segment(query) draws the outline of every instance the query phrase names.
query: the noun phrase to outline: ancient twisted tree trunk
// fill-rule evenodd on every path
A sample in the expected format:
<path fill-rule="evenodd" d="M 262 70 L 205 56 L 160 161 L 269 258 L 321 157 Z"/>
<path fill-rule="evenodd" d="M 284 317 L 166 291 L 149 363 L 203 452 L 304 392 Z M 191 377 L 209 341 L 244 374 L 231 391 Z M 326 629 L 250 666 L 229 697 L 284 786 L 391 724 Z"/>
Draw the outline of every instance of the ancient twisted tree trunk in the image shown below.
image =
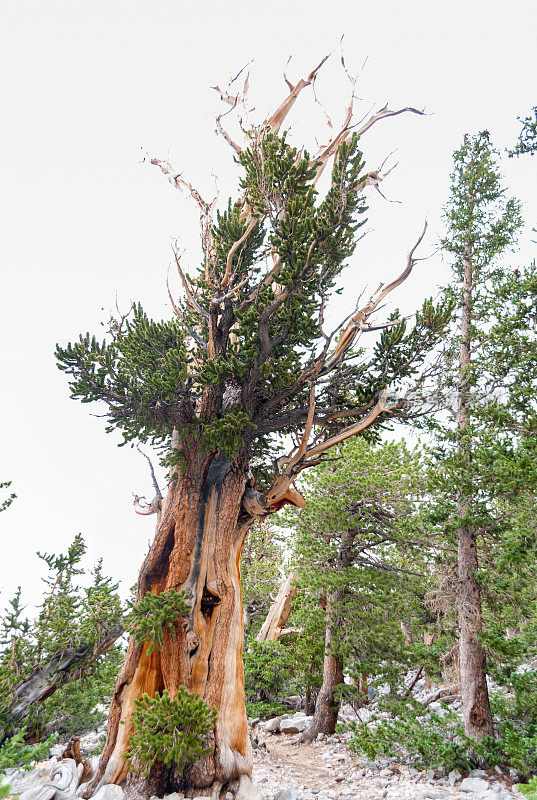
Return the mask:
<path fill-rule="evenodd" d="M 107 739 L 97 774 L 85 793 L 87 798 L 105 783 L 123 784 L 128 797 L 158 795 L 177 790 L 217 796 L 222 785 L 239 778 L 239 795 L 251 794 L 252 753 L 244 703 L 244 681 L 242 660 L 243 620 L 239 564 L 245 536 L 253 519 L 240 510 L 245 488 L 247 467 L 245 458 L 230 461 L 221 453 L 214 458 L 204 453 L 190 460 L 183 475 L 178 475 L 172 480 L 163 508 L 155 539 L 145 560 L 138 581 L 137 598 L 141 599 L 148 591 L 157 594 L 173 589 L 185 591 L 192 606 L 189 618 L 177 621 L 175 636 L 165 632 L 163 647 L 147 655 L 147 646 L 139 646 L 131 636 L 125 663 L 117 682 L 111 706 Z M 186 768 L 183 775 L 154 764 L 148 779 L 130 771 L 124 753 L 128 743 L 135 700 L 145 692 L 151 696 L 165 688 L 173 699 L 181 685 L 201 695 L 209 706 L 218 708 L 218 717 L 211 743 L 211 753 Z"/>

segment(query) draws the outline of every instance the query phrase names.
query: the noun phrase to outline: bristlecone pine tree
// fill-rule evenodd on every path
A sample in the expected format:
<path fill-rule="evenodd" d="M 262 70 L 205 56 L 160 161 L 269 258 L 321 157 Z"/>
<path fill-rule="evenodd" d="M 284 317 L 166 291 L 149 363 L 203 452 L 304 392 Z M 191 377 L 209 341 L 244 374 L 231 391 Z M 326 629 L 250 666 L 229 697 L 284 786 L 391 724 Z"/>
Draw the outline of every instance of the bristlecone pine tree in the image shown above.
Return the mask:
<path fill-rule="evenodd" d="M 124 784 L 128 796 L 162 794 L 177 788 L 202 795 L 235 781 L 239 797 L 251 795 L 252 755 L 245 710 L 242 657 L 243 625 L 239 563 L 245 537 L 255 518 L 277 512 L 286 502 L 302 508 L 304 500 L 292 484 L 301 471 L 320 462 L 328 449 L 374 424 L 405 414 L 405 399 L 387 402 L 387 387 L 410 391 L 450 312 L 427 301 L 409 332 L 396 314 L 379 326 L 370 320 L 381 301 L 409 276 L 421 234 L 400 276 L 381 288 L 330 335 L 322 329 L 326 303 L 336 288 L 341 270 L 354 251 L 358 230 L 364 223 L 363 189 L 380 181 L 379 171 L 365 173 L 358 139 L 381 119 L 415 109 L 381 110 L 359 126 L 352 126 L 352 102 L 342 129 L 315 157 L 291 145 L 280 128 L 301 91 L 314 82 L 319 66 L 296 84 L 274 113 L 248 130 L 244 148 L 235 143 L 217 120 L 219 128 L 233 148 L 242 177 L 241 194 L 212 220 L 212 207 L 166 162 L 152 160 L 176 187 L 189 189 L 201 212 L 203 261 L 195 277 L 187 276 L 177 255 L 177 267 L 184 291 L 183 301 L 172 301 L 175 317 L 159 323 L 149 319 L 139 304 L 132 308 L 132 316 L 113 326 L 110 339 L 101 343 L 89 334 L 56 351 L 60 368 L 70 374 L 72 397 L 106 403 L 110 429 L 121 430 L 126 440 L 148 442 L 168 448 L 170 475 L 166 496 L 153 502 L 157 517 L 156 536 L 139 574 L 136 599 L 173 590 L 183 591 L 191 611 L 178 617 L 175 630 L 163 629 L 161 646 L 150 653 L 131 636 L 125 663 L 112 698 L 107 740 L 96 777 L 85 792 L 88 797 L 103 783 Z M 130 772 L 124 754 L 128 745 L 135 699 L 167 690 L 172 700 L 181 685 L 198 694 L 219 713 L 209 744 L 210 752 L 182 771 L 155 762 L 148 776 Z M 381 329 L 377 343 L 368 355 L 354 348 L 361 333 Z M 323 197 L 316 190 L 319 178 L 332 159 L 331 180 Z M 289 455 L 277 457 L 276 443 L 284 435 L 295 442 Z M 222 99 L 233 107 L 241 107 L 241 98 L 222 92 Z"/>

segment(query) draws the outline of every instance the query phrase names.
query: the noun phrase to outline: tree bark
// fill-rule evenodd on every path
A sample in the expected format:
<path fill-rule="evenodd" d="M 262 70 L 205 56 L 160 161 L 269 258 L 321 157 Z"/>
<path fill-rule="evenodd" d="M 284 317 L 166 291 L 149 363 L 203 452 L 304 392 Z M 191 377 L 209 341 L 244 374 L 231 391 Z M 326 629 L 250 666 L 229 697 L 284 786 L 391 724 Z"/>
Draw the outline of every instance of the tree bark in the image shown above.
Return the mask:
<path fill-rule="evenodd" d="M 479 639 L 482 625 L 480 587 L 475 575 L 478 568 L 478 562 L 475 532 L 462 528 L 459 532 L 458 553 L 458 575 L 459 581 L 458 606 L 459 638 L 459 661 L 462 707 L 465 731 L 467 735 L 479 739 L 487 735 L 494 736 L 494 730 L 486 677 L 486 653 Z"/>
<path fill-rule="evenodd" d="M 311 687 L 309 684 L 306 688 L 305 699 L 305 716 L 313 716 L 314 708 L 312 702 L 312 698 Z"/>
<path fill-rule="evenodd" d="M 486 653 L 479 639 L 482 628 L 482 613 L 480 587 L 476 576 L 478 568 L 477 531 L 465 524 L 461 524 L 458 533 L 458 604 L 459 660 L 462 708 L 465 732 L 469 736 L 480 739 L 487 735 L 494 736 L 494 730 L 486 677 Z M 459 403 L 457 421 L 459 436 L 459 452 L 469 461 L 471 456 L 462 436 L 469 425 L 469 410 L 468 387 L 470 383 L 471 355 L 471 313 L 473 280 L 472 253 L 468 250 L 464 260 L 463 283 L 463 298 L 461 324 Z M 468 517 L 470 506 L 469 498 L 463 492 L 458 495 L 457 516 L 463 520 Z"/>
<path fill-rule="evenodd" d="M 180 790 L 192 796 L 198 794 L 218 796 L 221 787 L 233 780 L 240 781 L 238 797 L 251 796 L 252 751 L 244 703 L 244 679 L 242 659 L 243 619 L 239 565 L 244 539 L 253 519 L 240 510 L 246 483 L 247 459 L 237 457 L 230 462 L 222 453 L 213 457 L 205 453 L 191 458 L 183 474 L 175 476 L 171 481 L 154 541 L 141 569 L 137 590 L 137 601 L 148 592 L 159 594 L 173 588 L 184 591 L 192 605 L 189 617 L 178 622 L 175 633 L 165 632 L 163 648 L 147 655 L 147 645 L 139 646 L 131 636 L 124 666 L 118 678 L 111 704 L 107 740 L 96 775 L 83 795 L 89 798 L 103 783 L 123 784 L 127 797 L 146 797 Z M 128 743 L 135 700 L 145 692 L 150 696 L 165 689 L 175 698 L 180 685 L 200 694 L 209 706 L 218 708 L 218 718 L 210 743 L 211 753 L 186 767 L 183 775 L 154 764 L 148 778 L 131 772 L 123 755 Z"/>
<path fill-rule="evenodd" d="M 313 741 L 320 732 L 329 735 L 334 734 L 338 717 L 340 702 L 336 697 L 337 687 L 343 683 L 343 660 L 334 653 L 335 647 L 335 641 L 334 618 L 337 613 L 337 609 L 342 597 L 343 592 L 339 591 L 329 596 L 327 603 L 327 626 L 325 636 L 325 652 L 323 668 L 323 683 L 318 695 L 312 721 L 300 738 L 300 743 L 307 743 Z"/>

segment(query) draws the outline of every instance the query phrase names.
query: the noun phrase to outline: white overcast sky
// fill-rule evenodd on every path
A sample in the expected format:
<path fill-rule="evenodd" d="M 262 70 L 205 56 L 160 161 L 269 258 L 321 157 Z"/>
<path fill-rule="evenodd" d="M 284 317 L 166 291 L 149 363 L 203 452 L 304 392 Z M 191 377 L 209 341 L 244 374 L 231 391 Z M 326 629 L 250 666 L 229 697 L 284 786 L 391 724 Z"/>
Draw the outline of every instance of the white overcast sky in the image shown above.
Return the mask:
<path fill-rule="evenodd" d="M 130 587 L 153 533 L 153 519 L 135 516 L 131 493 L 152 494 L 146 461 L 135 451 L 115 446 L 118 439 L 105 434 L 103 420 L 90 416 L 91 407 L 69 400 L 65 375 L 55 368 L 53 348 L 88 330 L 98 333 L 117 300 L 123 310 L 136 299 L 155 317 L 171 313 L 164 286 L 172 239 L 178 237 L 192 266 L 199 256 L 196 211 L 143 157 L 145 153 L 168 158 L 209 197 L 219 174 L 222 203 L 237 178 L 230 149 L 215 133 L 216 93 L 209 87 L 224 83 L 251 59 L 251 100 L 258 121 L 281 101 L 286 89 L 282 76 L 289 54 L 293 57 L 287 73 L 296 81 L 331 51 L 335 53 L 319 75 L 316 91 L 337 124 L 344 116 L 350 86 L 337 61 L 341 35 L 349 70 L 360 71 L 357 116 L 384 105 L 426 107 L 427 117 L 405 115 L 380 123 L 361 142 L 369 169 L 375 167 L 394 149 L 399 165 L 382 187 L 393 203 L 371 196 L 368 230 L 345 274 L 345 291 L 336 312 L 345 315 L 363 288 L 396 276 L 427 215 L 431 227 L 422 253 L 432 252 L 441 233 L 440 214 L 448 193 L 451 156 L 465 133 L 487 129 L 499 149 L 513 144 L 521 126 L 515 119 L 537 103 L 535 48 L 537 13 L 534 0 L 499 1 L 361 0 L 243 2 L 148 0 L 1 0 L 0 5 L 1 143 L 0 234 L 0 480 L 12 479 L 18 499 L 0 518 L 0 602 L 2 606 L 20 582 L 30 604 L 40 600 L 42 567 L 34 551 L 61 552 L 80 530 L 87 540 L 89 563 L 103 556 L 106 570 Z M 537 221 L 537 157 L 503 162 L 509 190 L 523 201 L 528 230 L 523 240 L 523 260 L 532 257 L 529 230 Z M 288 119 L 296 143 L 308 142 L 311 150 L 328 135 L 322 112 L 307 88 Z M 446 270 L 436 256 L 420 264 L 396 301 L 409 312 L 446 277 Z"/>

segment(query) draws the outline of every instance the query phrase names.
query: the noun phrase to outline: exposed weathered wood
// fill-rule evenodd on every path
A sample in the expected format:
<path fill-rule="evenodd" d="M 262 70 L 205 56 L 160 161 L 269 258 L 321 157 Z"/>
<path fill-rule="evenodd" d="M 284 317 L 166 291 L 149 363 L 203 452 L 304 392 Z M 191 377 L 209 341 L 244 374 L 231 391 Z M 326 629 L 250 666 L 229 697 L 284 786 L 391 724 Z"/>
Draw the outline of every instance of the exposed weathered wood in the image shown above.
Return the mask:
<path fill-rule="evenodd" d="M 41 784 L 30 788 L 21 794 L 19 800 L 74 800 L 77 796 L 77 789 L 80 783 L 84 767 L 82 763 L 77 764 L 75 760 L 71 758 L 63 758 L 52 767 L 48 779 Z"/>
<path fill-rule="evenodd" d="M 257 641 L 276 641 L 284 634 L 285 626 L 290 614 L 292 600 L 296 593 L 297 588 L 294 584 L 297 576 L 293 573 L 281 580 L 277 595 L 257 636 Z"/>
<path fill-rule="evenodd" d="M 88 780 L 91 774 L 91 767 L 88 761 L 83 759 L 80 749 L 80 738 L 77 736 L 73 736 L 69 741 L 61 756 L 61 759 L 73 759 L 77 765 L 82 764 L 83 770 L 79 781 L 84 782 Z"/>
<path fill-rule="evenodd" d="M 107 743 L 96 775 L 83 793 L 88 798 L 102 785 L 111 783 L 124 785 L 128 795 L 165 793 L 183 787 L 195 791 L 220 785 L 251 773 L 252 755 L 244 704 L 244 682 L 242 661 L 243 617 L 239 569 L 240 558 L 245 536 L 254 519 L 250 516 L 239 516 L 247 478 L 246 463 L 240 459 L 230 462 L 222 453 L 215 458 L 204 454 L 193 457 L 181 476 L 171 483 L 162 510 L 162 520 L 141 572 L 138 585 L 138 600 L 148 591 L 158 594 L 171 588 L 182 589 L 190 599 L 191 611 L 185 625 L 178 623 L 174 635 L 165 633 L 163 650 L 155 649 L 150 655 L 131 638 L 124 667 L 119 676 L 112 701 Z M 123 756 L 128 740 L 134 701 L 146 691 L 150 696 L 166 688 L 173 699 L 180 685 L 200 694 L 210 706 L 219 708 L 213 752 L 186 769 L 182 778 L 168 773 L 155 774 L 153 783 L 149 783 L 139 775 L 130 773 Z"/>

